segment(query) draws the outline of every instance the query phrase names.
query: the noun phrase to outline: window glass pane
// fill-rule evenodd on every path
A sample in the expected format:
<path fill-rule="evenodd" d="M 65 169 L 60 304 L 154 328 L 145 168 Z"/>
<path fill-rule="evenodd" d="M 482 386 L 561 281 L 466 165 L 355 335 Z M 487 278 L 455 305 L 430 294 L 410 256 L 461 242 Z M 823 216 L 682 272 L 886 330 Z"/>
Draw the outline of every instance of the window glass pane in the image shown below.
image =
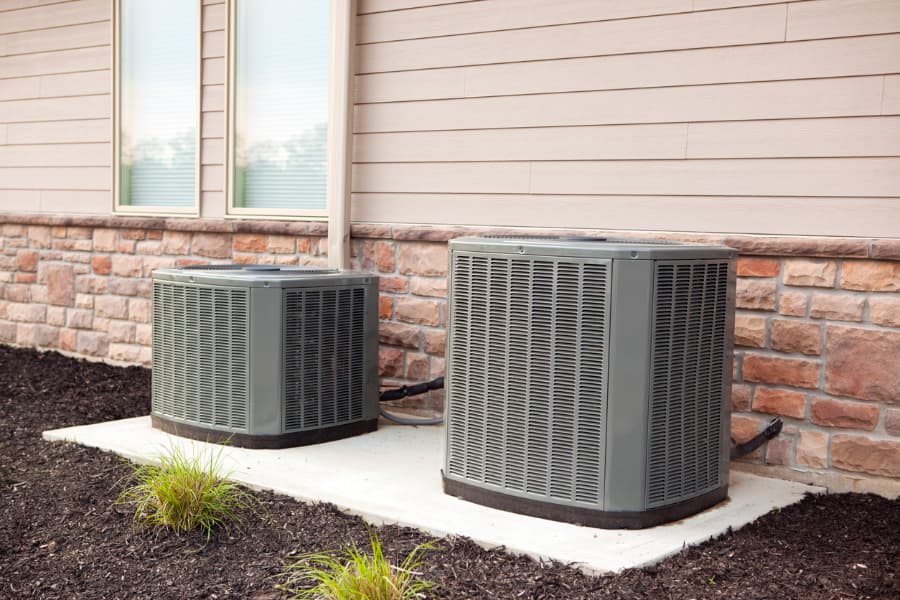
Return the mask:
<path fill-rule="evenodd" d="M 326 204 L 329 20 L 329 2 L 322 0 L 238 0 L 235 13 L 234 145 L 234 203 L 236 207 L 275 209 L 324 209 Z"/>
<path fill-rule="evenodd" d="M 121 0 L 120 20 L 120 203 L 125 205 L 148 206 L 194 206 L 196 190 L 196 149 L 199 113 L 198 42 L 199 30 L 198 8 L 195 1 L 181 0 Z"/>

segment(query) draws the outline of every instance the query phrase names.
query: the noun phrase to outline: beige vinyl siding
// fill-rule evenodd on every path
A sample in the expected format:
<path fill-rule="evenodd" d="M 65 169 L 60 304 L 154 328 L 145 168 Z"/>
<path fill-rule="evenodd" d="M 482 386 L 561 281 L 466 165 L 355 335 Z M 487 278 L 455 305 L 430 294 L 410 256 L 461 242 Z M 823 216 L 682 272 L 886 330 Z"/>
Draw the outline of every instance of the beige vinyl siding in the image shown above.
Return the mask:
<path fill-rule="evenodd" d="M 109 213 L 111 206 L 111 3 L 107 0 L 76 0 L 68 2 L 6 1 L 0 3 L 0 211 L 66 212 L 71 213 Z"/>
<path fill-rule="evenodd" d="M 354 124 L 353 219 L 357 221 L 607 228 L 896 237 L 900 235 L 900 1 L 877 0 L 789 2 L 709 0 L 642 0 L 635 2 L 504 0 L 452 3 L 360 1 Z"/>
<path fill-rule="evenodd" d="M 224 0 L 215 3 L 205 2 L 202 9 L 201 78 L 201 123 L 200 212 L 203 217 L 223 217 L 225 213 L 224 193 L 225 177 L 225 127 L 226 117 L 225 86 L 227 70 L 226 52 L 227 48 L 226 24 L 227 20 L 227 8 Z"/>

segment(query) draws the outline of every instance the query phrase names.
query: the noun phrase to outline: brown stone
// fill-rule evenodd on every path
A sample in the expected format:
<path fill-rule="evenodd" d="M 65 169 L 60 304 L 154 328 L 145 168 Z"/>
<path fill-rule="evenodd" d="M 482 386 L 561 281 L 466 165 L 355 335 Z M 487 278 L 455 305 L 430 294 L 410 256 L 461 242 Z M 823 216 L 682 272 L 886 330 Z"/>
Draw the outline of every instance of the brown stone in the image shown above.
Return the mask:
<path fill-rule="evenodd" d="M 738 443 L 743 443 L 753 438 L 761 429 L 762 423 L 760 419 L 756 417 L 741 415 L 731 415 L 730 424 L 731 437 Z M 760 449 L 757 449 L 744 457 L 745 460 L 758 459 L 761 455 Z"/>
<path fill-rule="evenodd" d="M 414 323 L 433 326 L 437 325 L 440 321 L 439 306 L 437 302 L 433 301 L 410 297 L 396 297 L 394 305 L 394 312 L 397 320 L 409 323 Z"/>
<path fill-rule="evenodd" d="M 900 442 L 889 440 L 880 440 L 858 435 L 836 434 L 832 436 L 831 449 L 832 466 L 844 470 L 868 473 L 874 475 L 889 477 L 900 477 Z"/>
<path fill-rule="evenodd" d="M 135 240 L 144 240 L 146 237 L 146 231 L 142 229 L 121 229 L 119 233 L 122 239 Z"/>
<path fill-rule="evenodd" d="M 891 435 L 896 436 L 900 436 L 900 409 L 886 409 L 885 412 L 884 422 L 885 430 Z"/>
<path fill-rule="evenodd" d="M 423 349 L 427 354 L 439 356 L 444 356 L 446 348 L 446 330 L 442 329 L 427 329 L 423 331 Z"/>
<path fill-rule="evenodd" d="M 296 239 L 297 249 L 297 253 L 304 254 L 308 254 L 310 250 L 310 239 L 304 237 Z"/>
<path fill-rule="evenodd" d="M 896 260 L 900 260 L 900 239 L 878 239 L 872 241 L 872 258 L 878 258 Z"/>
<path fill-rule="evenodd" d="M 811 301 L 810 314 L 812 318 L 832 320 L 853 321 L 860 322 L 862 318 L 865 301 L 864 297 L 848 294 L 814 294 Z"/>
<path fill-rule="evenodd" d="M 739 235 L 725 237 L 724 244 L 738 250 L 743 254 L 778 256 L 837 257 L 868 257 L 868 243 L 867 239 L 853 238 L 819 237 L 778 237 Z"/>
<path fill-rule="evenodd" d="M 382 322 L 379 326 L 379 339 L 380 343 L 395 346 L 400 346 L 406 348 L 415 349 L 419 349 L 419 328 L 415 326 L 392 322 Z"/>
<path fill-rule="evenodd" d="M 124 256 L 118 255 L 112 257 L 111 264 L 111 274 L 122 277 L 140 277 L 142 273 L 143 264 L 141 256 Z"/>
<path fill-rule="evenodd" d="M 14 280 L 17 283 L 24 283 L 22 284 L 31 283 L 35 283 L 37 280 L 37 273 L 32 273 L 16 272 Z"/>
<path fill-rule="evenodd" d="M 408 277 L 396 276 L 381 276 L 379 279 L 379 289 L 382 291 L 396 293 L 405 293 L 408 291 L 409 281 Z"/>
<path fill-rule="evenodd" d="M 25 303 L 29 301 L 29 289 L 27 285 L 9 284 L 6 289 L 6 297 L 9 301 L 14 302 Z"/>
<path fill-rule="evenodd" d="M 351 226 L 351 238 L 369 238 L 390 239 L 392 234 L 390 225 L 362 223 L 353 223 Z"/>
<path fill-rule="evenodd" d="M 871 330 L 839 326 L 828 326 L 827 331 L 825 374 L 825 391 L 831 394 L 900 405 L 900 332 Z"/>
<path fill-rule="evenodd" d="M 88 276 L 82 276 L 77 279 L 76 284 L 76 292 L 95 294 L 105 294 L 108 290 L 108 279 L 104 277 Z"/>
<path fill-rule="evenodd" d="M 448 249 L 446 244 L 428 243 L 404 243 L 399 245 L 397 256 L 398 270 L 401 274 L 408 274 L 428 276 L 446 276 L 448 269 Z"/>
<path fill-rule="evenodd" d="M 233 238 L 233 249 L 236 251 L 260 253 L 266 251 L 266 236 L 257 234 L 236 234 Z"/>
<path fill-rule="evenodd" d="M 780 264 L 778 259 L 747 257 L 739 257 L 737 263 L 737 275 L 740 277 L 775 277 L 779 274 Z"/>
<path fill-rule="evenodd" d="M 383 377 L 398 377 L 402 375 L 403 371 L 403 351 L 397 348 L 385 347 L 379 347 L 379 374 Z"/>
<path fill-rule="evenodd" d="M 776 283 L 769 281 L 765 281 L 746 279 L 738 279 L 736 285 L 736 307 L 740 309 L 769 310 L 774 310 L 775 306 L 776 290 Z"/>
<path fill-rule="evenodd" d="M 820 324 L 789 320 L 774 319 L 771 326 L 771 348 L 780 352 L 793 353 L 800 353 L 810 355 L 820 355 L 822 347 L 822 328 Z"/>
<path fill-rule="evenodd" d="M 165 231 L 163 234 L 163 249 L 166 254 L 181 255 L 189 254 L 190 250 L 191 237 L 189 233 L 178 231 Z"/>
<path fill-rule="evenodd" d="M 77 332 L 69 329 L 61 329 L 59 333 L 59 348 L 64 351 L 71 352 L 75 352 L 77 343 Z"/>
<path fill-rule="evenodd" d="M 135 250 L 136 242 L 132 240 L 119 240 L 115 246 L 115 252 L 121 254 L 134 254 Z"/>
<path fill-rule="evenodd" d="M 876 324 L 891 327 L 900 327 L 900 298 L 896 297 L 879 297 L 873 296 L 869 298 L 870 317 L 870 321 Z"/>
<path fill-rule="evenodd" d="M 107 255 L 96 255 L 91 258 L 91 268 L 94 273 L 98 275 L 109 275 L 111 271 L 111 257 Z"/>
<path fill-rule="evenodd" d="M 33 347 L 50 348 L 58 347 L 59 339 L 59 328 L 40 324 L 21 323 L 17 328 L 16 343 L 20 345 Z"/>
<path fill-rule="evenodd" d="M 69 239 L 54 240 L 52 244 L 52 249 L 85 252 L 91 251 L 93 245 L 91 240 Z"/>
<path fill-rule="evenodd" d="M 815 361 L 753 354 L 744 354 L 742 369 L 743 379 L 747 381 L 751 381 L 805 388 L 817 388 L 819 363 Z"/>
<path fill-rule="evenodd" d="M 194 233 L 192 239 L 192 252 L 196 255 L 212 258 L 226 258 L 231 256 L 232 240 L 230 234 L 205 233 Z"/>
<path fill-rule="evenodd" d="M 431 366 L 429 378 L 441 377 L 445 375 L 446 366 L 446 362 L 444 358 L 432 357 L 430 361 Z"/>
<path fill-rule="evenodd" d="M 37 252 L 28 250 L 18 251 L 16 255 L 16 259 L 17 269 L 20 271 L 33 272 L 37 270 L 38 257 Z"/>
<path fill-rule="evenodd" d="M 272 253 L 293 254 L 296 250 L 295 240 L 293 236 L 287 235 L 269 235 L 267 238 L 267 250 Z"/>
<path fill-rule="evenodd" d="M 827 427 L 838 427 L 858 429 L 873 431 L 879 419 L 879 408 L 875 405 L 858 402 L 849 402 L 820 397 L 811 400 L 810 420 L 815 424 Z"/>
<path fill-rule="evenodd" d="M 893 292 L 900 291 L 900 262 L 890 261 L 845 261 L 842 268 L 841 279 L 841 288 L 868 291 L 888 291 Z"/>
<path fill-rule="evenodd" d="M 146 235 L 148 240 L 162 240 L 163 234 L 162 230 L 152 229 L 151 230 L 147 230 Z"/>
<path fill-rule="evenodd" d="M 383 295 L 379 297 L 379 319 L 383 320 L 387 320 L 391 318 L 393 313 L 393 296 Z"/>
<path fill-rule="evenodd" d="M 79 331 L 77 335 L 76 346 L 77 352 L 85 355 L 101 357 L 106 356 L 108 349 L 108 338 L 106 333 L 86 331 Z"/>
<path fill-rule="evenodd" d="M 767 464 L 780 465 L 792 465 L 793 445 L 794 441 L 792 437 L 787 437 L 782 434 L 782 436 L 774 438 L 768 441 L 766 445 L 766 456 L 765 461 Z"/>
<path fill-rule="evenodd" d="M 753 396 L 752 407 L 754 411 L 759 412 L 782 415 L 802 420 L 805 416 L 805 394 L 801 392 L 761 387 L 757 386 Z"/>
<path fill-rule="evenodd" d="M 374 243 L 375 259 L 375 263 L 379 272 L 386 273 L 395 271 L 395 250 L 393 242 L 385 241 L 378 241 Z"/>
<path fill-rule="evenodd" d="M 75 294 L 75 278 L 73 266 L 65 264 L 48 264 L 42 266 L 40 275 L 42 281 L 46 282 L 48 293 L 48 300 L 50 304 L 66 306 L 73 306 Z"/>
<path fill-rule="evenodd" d="M 824 433 L 812 431 L 801 431 L 796 446 L 796 464 L 816 468 L 823 469 L 828 467 L 828 435 Z"/>
<path fill-rule="evenodd" d="M 51 229 L 52 237 L 57 238 L 66 238 L 66 226 L 53 226 Z"/>
<path fill-rule="evenodd" d="M 807 293 L 795 291 L 785 291 L 780 294 L 778 310 L 780 314 L 787 316 L 793 316 L 802 317 L 806 316 L 808 307 L 808 298 Z"/>
<path fill-rule="evenodd" d="M 766 332 L 766 318 L 761 316 L 754 316 L 743 314 L 738 314 L 735 316 L 734 329 L 734 343 L 739 346 L 758 348 L 765 348 Z"/>
<path fill-rule="evenodd" d="M 127 316 L 127 300 L 123 298 L 111 296 L 98 296 L 95 300 L 95 307 L 96 315 L 100 317 L 119 319 L 125 319 Z"/>
<path fill-rule="evenodd" d="M 406 371 L 405 375 L 408 380 L 415 382 L 419 382 L 426 381 L 429 377 L 430 372 L 429 361 L 429 357 L 424 354 L 408 352 L 406 358 Z"/>
<path fill-rule="evenodd" d="M 448 282 L 446 278 L 436 278 L 414 277 L 410 280 L 411 286 L 410 290 L 412 294 L 422 296 L 443 298 L 447 298 Z"/>
<path fill-rule="evenodd" d="M 782 280 L 786 285 L 795 286 L 833 287 L 836 279 L 837 265 L 834 260 L 786 259 L 784 265 Z"/>

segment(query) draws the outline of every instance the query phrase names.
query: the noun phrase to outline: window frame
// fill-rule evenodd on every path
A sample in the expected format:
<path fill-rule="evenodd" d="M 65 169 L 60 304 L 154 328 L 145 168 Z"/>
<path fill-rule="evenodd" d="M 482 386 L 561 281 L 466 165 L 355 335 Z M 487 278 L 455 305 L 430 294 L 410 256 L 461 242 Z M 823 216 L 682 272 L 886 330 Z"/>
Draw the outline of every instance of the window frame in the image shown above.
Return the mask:
<path fill-rule="evenodd" d="M 352 9 L 345 23 L 336 7 L 335 0 L 330 0 L 329 35 L 328 114 L 326 156 L 326 188 L 325 207 L 321 209 L 248 208 L 235 206 L 234 181 L 235 128 L 236 60 L 236 28 L 237 0 L 226 0 L 227 10 L 227 34 L 226 107 L 225 142 L 226 146 L 225 167 L 225 218 L 248 219 L 282 219 L 316 221 L 327 221 L 334 204 L 345 200 L 334 196 L 338 194 L 343 195 L 343 190 L 336 189 L 335 181 L 349 179 L 350 161 L 335 160 L 336 152 L 341 156 L 346 156 L 351 144 L 353 130 L 336 126 L 337 121 L 346 122 L 350 114 L 350 107 L 343 102 L 340 93 L 335 93 L 336 85 L 347 80 L 353 72 L 353 51 L 343 60 L 346 53 L 336 53 L 335 49 L 341 38 L 340 32 L 352 31 L 355 12 L 355 0 L 345 0 Z"/>
<path fill-rule="evenodd" d="M 113 37 L 111 70 L 112 80 L 111 96 L 112 106 L 112 150 L 113 154 L 112 185 L 112 210 L 114 214 L 133 216 L 155 216 L 196 217 L 200 216 L 202 150 L 201 146 L 202 134 L 202 59 L 203 21 L 202 0 L 195 0 L 197 15 L 196 43 L 197 77 L 195 84 L 196 148 L 194 165 L 195 179 L 192 204 L 180 207 L 143 205 L 137 206 L 122 203 L 120 186 L 121 152 L 121 121 L 122 117 L 121 102 L 121 2 L 128 0 L 113 0 L 112 4 L 113 20 Z"/>

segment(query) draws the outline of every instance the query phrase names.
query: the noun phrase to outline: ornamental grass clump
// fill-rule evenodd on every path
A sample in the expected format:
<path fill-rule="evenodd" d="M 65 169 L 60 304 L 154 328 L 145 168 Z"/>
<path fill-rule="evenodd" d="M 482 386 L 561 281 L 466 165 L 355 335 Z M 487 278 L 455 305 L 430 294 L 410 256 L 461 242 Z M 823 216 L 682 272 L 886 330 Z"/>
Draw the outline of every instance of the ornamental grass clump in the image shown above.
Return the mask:
<path fill-rule="evenodd" d="M 360 551 L 355 544 L 345 548 L 341 556 L 337 558 L 322 553 L 304 554 L 282 575 L 284 582 L 276 586 L 294 600 L 406 600 L 426 597 L 424 592 L 433 587 L 434 583 L 417 578 L 416 569 L 422 564 L 421 555 L 432 547 L 428 544 L 419 545 L 409 553 L 399 566 L 393 565 L 385 558 L 381 544 L 376 535 L 370 531 L 371 554 Z"/>
<path fill-rule="evenodd" d="M 173 446 L 159 458 L 159 465 L 134 466 L 134 471 L 128 478 L 129 485 L 119 495 L 117 503 L 132 506 L 134 510 L 134 522 L 141 528 L 163 527 L 180 532 L 198 530 L 206 535 L 207 542 L 216 528 L 239 527 L 243 522 L 243 513 L 254 508 L 256 498 L 236 484 L 226 480 L 227 475 L 222 473 L 222 450 L 206 455 L 199 453 L 189 455 Z"/>

